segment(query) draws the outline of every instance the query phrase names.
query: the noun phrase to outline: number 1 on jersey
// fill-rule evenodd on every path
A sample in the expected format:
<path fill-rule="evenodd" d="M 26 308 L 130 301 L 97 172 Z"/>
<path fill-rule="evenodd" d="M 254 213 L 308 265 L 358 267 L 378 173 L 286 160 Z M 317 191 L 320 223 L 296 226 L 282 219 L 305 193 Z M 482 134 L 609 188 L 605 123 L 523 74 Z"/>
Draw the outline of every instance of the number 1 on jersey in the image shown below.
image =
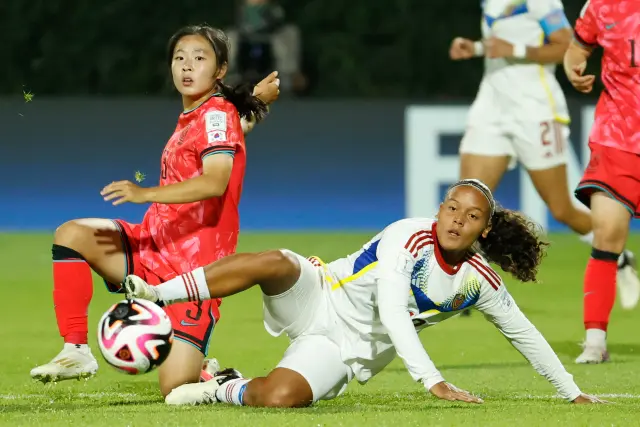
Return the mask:
<path fill-rule="evenodd" d="M 636 68 L 637 66 L 635 56 L 635 46 L 636 44 L 634 39 L 629 39 L 631 53 L 630 62 L 630 67 L 632 68 Z"/>

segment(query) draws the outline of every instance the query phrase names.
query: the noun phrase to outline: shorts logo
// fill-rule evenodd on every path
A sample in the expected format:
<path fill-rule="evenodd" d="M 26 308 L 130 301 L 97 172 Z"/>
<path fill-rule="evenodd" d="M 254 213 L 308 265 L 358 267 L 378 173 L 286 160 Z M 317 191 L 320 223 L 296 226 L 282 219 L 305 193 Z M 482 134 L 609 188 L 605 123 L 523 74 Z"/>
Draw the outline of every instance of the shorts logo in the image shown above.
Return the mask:
<path fill-rule="evenodd" d="M 591 158 L 587 166 L 586 171 L 591 172 L 595 171 L 598 167 L 600 162 L 600 154 L 598 153 L 594 153 L 591 157 Z"/>
<path fill-rule="evenodd" d="M 186 320 L 181 320 L 180 323 L 180 325 L 187 327 L 192 326 L 197 326 L 199 325 L 195 323 L 191 323 L 184 321 Z"/>

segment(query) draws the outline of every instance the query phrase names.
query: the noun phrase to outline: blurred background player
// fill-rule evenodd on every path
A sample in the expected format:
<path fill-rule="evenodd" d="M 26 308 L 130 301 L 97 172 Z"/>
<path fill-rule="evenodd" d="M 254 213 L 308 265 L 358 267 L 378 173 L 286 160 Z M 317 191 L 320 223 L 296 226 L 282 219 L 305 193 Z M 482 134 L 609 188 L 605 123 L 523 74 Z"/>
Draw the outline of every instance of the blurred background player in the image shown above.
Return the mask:
<path fill-rule="evenodd" d="M 229 37 L 230 47 L 229 72 L 228 81 L 256 82 L 273 69 L 277 69 L 281 83 L 280 89 L 284 94 L 299 93 L 305 89 L 307 82 L 301 70 L 302 66 L 302 42 L 299 28 L 293 23 L 287 20 L 284 9 L 274 0 L 243 0 L 238 10 L 235 27 L 227 31 Z"/>
<path fill-rule="evenodd" d="M 640 216 L 640 71 L 639 65 L 640 50 L 640 0 L 591 0 L 586 3 L 576 24 L 575 37 L 564 57 L 564 69 L 572 85 L 583 93 L 591 92 L 595 79 L 594 75 L 583 75 L 589 58 L 596 47 L 603 47 L 601 77 L 604 87 L 596 107 L 595 118 L 589 141 L 590 161 L 576 190 L 576 197 L 591 209 L 594 235 L 593 247 L 584 278 L 584 323 L 586 334 L 583 353 L 576 359 L 576 363 L 600 363 L 609 360 L 606 343 L 606 333 L 615 298 L 616 262 L 626 243 L 631 218 Z M 638 299 L 640 288 L 630 289 L 621 288 L 628 298 Z"/>
<path fill-rule="evenodd" d="M 582 393 L 544 338 L 522 313 L 506 289 L 500 277 L 486 261 L 494 262 L 521 281 L 534 281 L 547 244 L 539 240 L 533 223 L 518 213 L 498 208 L 489 188 L 477 180 L 464 180 L 452 185 L 442 202 L 436 220 L 428 218 L 404 219 L 391 224 L 355 253 L 326 265 L 316 257 L 307 259 L 288 250 L 280 250 L 234 255 L 155 287 L 134 276 L 129 276 L 124 284 L 129 298 L 142 298 L 167 303 L 226 297 L 260 284 L 263 295 L 265 328 L 274 336 L 286 333 L 292 342 L 277 367 L 264 378 L 243 379 L 236 370 L 224 370 L 211 381 L 178 387 L 167 396 L 166 403 L 189 404 L 222 402 L 248 406 L 299 407 L 340 396 L 354 377 L 363 384 L 381 371 L 398 355 L 414 380 L 422 383 L 427 391 L 442 399 L 478 403 L 483 400 L 446 382 L 429 357 L 418 336 L 419 331 L 446 320 L 465 308 L 475 305 L 529 361 L 535 369 L 555 386 L 562 397 L 575 403 L 594 403 L 600 400 Z M 471 249 L 478 244 L 486 258 Z"/>
<path fill-rule="evenodd" d="M 452 41 L 450 56 L 454 61 L 484 56 L 485 72 L 469 114 L 466 131 L 460 145 L 461 166 L 460 178 L 476 178 L 482 180 L 493 190 L 498 186 L 505 172 L 519 161 L 527 171 L 539 195 L 547 205 L 553 217 L 579 234 L 585 243 L 592 244 L 593 237 L 590 213 L 576 207 L 570 198 L 566 166 L 566 154 L 570 120 L 565 97 L 555 76 L 556 63 L 561 63 L 572 36 L 571 26 L 566 17 L 561 0 L 526 0 L 511 2 L 500 0 L 487 0 L 482 2 L 483 15 L 482 26 L 483 41 L 474 41 L 458 37 Z M 621 250 L 618 265 L 617 283 L 621 290 L 621 302 L 624 308 L 634 308 L 638 301 L 636 289 L 640 289 L 640 281 L 637 276 L 633 253 Z"/>
<path fill-rule="evenodd" d="M 93 292 L 91 268 L 103 277 L 110 292 L 120 292 L 123 278 L 130 273 L 140 274 L 152 283 L 159 283 L 235 252 L 239 229 L 238 205 L 241 197 L 246 158 L 242 119 L 246 121 L 244 128 L 248 129 L 267 114 L 265 103 L 252 95 L 249 84 L 235 89 L 222 83 L 227 67 L 229 53 L 225 33 L 207 26 L 191 26 L 180 29 L 169 41 L 168 59 L 175 87 L 182 96 L 184 110 L 179 118 L 177 127 L 162 153 L 160 185 L 156 187 L 142 188 L 128 181 L 112 182 L 100 194 L 114 205 L 125 203 L 152 203 L 140 224 L 132 224 L 125 221 L 93 218 L 69 221 L 56 229 L 53 247 L 54 304 L 59 330 L 65 341 L 63 350 L 49 363 L 32 369 L 31 376 L 44 382 L 91 376 L 96 373 L 98 365 L 87 344 L 87 311 Z M 199 380 L 211 333 L 219 316 L 219 299 L 203 302 L 181 304 L 166 309 L 173 326 L 176 340 L 168 358 L 159 369 L 160 388 L 164 396 L 177 385 Z M 259 89 L 268 103 L 277 97 L 278 81 L 274 72 Z"/>

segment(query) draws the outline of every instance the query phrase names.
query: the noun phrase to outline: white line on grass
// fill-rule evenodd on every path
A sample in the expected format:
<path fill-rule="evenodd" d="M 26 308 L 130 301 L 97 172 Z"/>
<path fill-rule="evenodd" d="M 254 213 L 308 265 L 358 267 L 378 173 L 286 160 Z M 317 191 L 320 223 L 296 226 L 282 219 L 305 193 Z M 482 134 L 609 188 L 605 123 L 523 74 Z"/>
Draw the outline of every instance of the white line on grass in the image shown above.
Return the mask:
<path fill-rule="evenodd" d="M 76 394 L 70 393 L 69 397 L 89 398 L 93 399 L 110 398 L 131 398 L 138 397 L 138 395 L 133 393 L 104 392 L 103 392 L 97 393 L 80 393 Z M 49 398 L 53 397 L 52 395 L 42 394 L 5 394 L 0 396 L 0 400 L 13 400 L 28 399 Z"/>

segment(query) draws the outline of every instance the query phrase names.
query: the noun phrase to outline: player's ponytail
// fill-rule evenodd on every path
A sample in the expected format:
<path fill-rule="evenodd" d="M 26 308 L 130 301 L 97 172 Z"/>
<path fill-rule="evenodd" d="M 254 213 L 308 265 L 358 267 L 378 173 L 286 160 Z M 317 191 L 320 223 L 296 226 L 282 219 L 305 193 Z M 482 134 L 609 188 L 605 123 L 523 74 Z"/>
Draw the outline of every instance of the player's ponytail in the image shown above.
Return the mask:
<path fill-rule="evenodd" d="M 216 61 L 219 67 L 228 64 L 229 60 L 229 43 L 227 35 L 221 30 L 205 25 L 194 25 L 184 27 L 179 30 L 170 38 L 168 46 L 168 63 L 171 65 L 176 45 L 184 36 L 197 35 L 206 39 L 212 47 L 216 57 Z M 233 87 L 226 85 L 218 78 L 216 82 L 217 88 L 224 97 L 235 106 L 240 116 L 248 120 L 259 122 L 267 115 L 267 108 L 264 102 L 252 95 L 253 89 L 251 85 L 247 84 L 243 84 Z"/>
<path fill-rule="evenodd" d="M 538 266 L 546 253 L 546 248 L 549 244 L 540 238 L 540 227 L 528 218 L 520 213 L 506 209 L 496 208 L 491 219 L 491 229 L 486 237 L 479 237 L 478 243 L 483 254 L 487 260 L 500 266 L 502 270 L 511 274 L 522 282 L 537 281 Z"/>
<path fill-rule="evenodd" d="M 254 120 L 257 122 L 261 121 L 267 114 L 267 109 L 266 104 L 252 94 L 253 93 L 253 89 L 252 85 L 245 83 L 233 87 L 226 85 L 220 80 L 217 81 L 218 88 L 224 97 L 226 99 L 234 105 L 240 116 L 248 120 Z"/>

